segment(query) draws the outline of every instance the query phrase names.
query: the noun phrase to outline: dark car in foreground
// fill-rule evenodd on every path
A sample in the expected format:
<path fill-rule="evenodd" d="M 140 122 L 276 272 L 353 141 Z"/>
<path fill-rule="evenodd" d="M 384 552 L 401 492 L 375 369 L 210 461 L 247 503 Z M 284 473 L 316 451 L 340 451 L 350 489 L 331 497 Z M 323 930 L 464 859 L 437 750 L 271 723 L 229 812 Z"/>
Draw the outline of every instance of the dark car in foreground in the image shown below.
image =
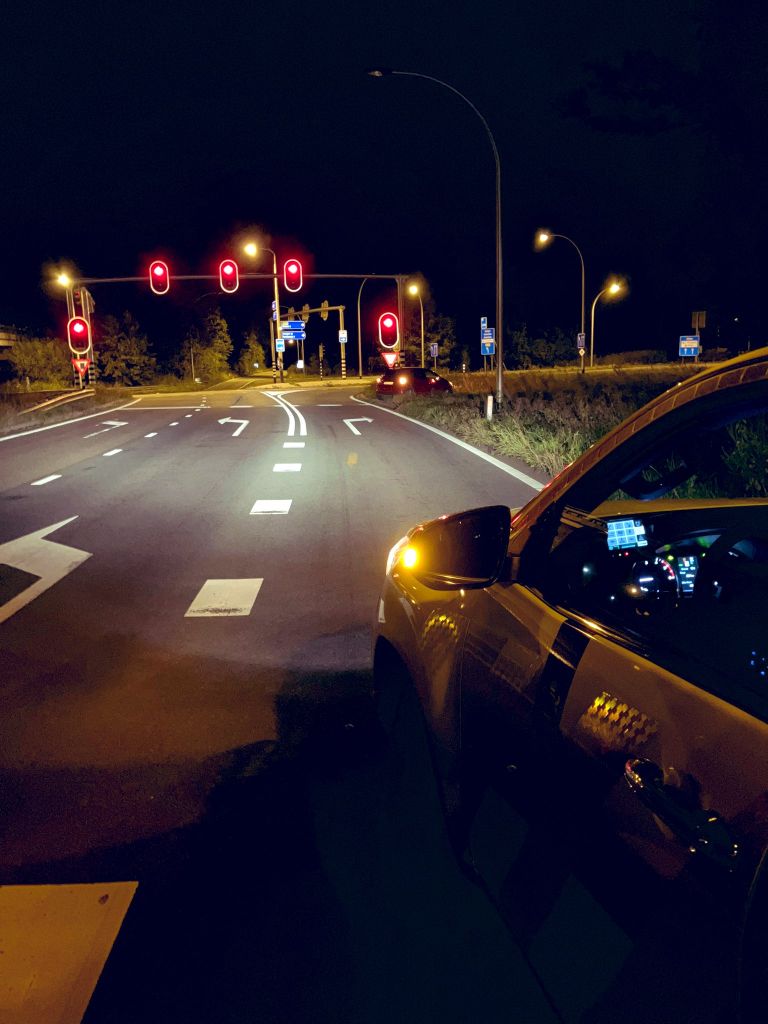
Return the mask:
<path fill-rule="evenodd" d="M 441 392 L 453 392 L 453 386 L 447 379 L 426 368 L 420 367 L 400 367 L 393 369 L 387 369 L 377 378 L 376 387 L 376 394 L 379 398 L 402 394 L 409 392 L 420 395 L 431 394 Z"/>
<path fill-rule="evenodd" d="M 519 511 L 497 505 L 443 517 L 416 527 L 391 550 L 375 626 L 374 681 L 382 718 L 405 755 L 427 744 L 443 800 L 450 834 L 459 857 L 484 880 L 563 1019 L 581 1024 L 768 1022 L 768 349 L 762 349 L 690 377 L 651 402 L 590 448 Z"/>

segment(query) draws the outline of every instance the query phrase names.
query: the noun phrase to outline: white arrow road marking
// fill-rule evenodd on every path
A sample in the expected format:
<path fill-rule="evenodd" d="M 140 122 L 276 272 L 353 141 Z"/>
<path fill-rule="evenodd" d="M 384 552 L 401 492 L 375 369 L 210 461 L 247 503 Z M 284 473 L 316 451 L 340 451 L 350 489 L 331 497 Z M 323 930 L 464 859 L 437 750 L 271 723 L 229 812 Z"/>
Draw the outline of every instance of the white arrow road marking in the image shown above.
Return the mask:
<path fill-rule="evenodd" d="M 344 419 L 344 423 L 348 426 L 352 433 L 358 436 L 361 436 L 361 431 L 356 428 L 353 424 L 359 422 L 363 422 L 372 423 L 373 419 L 367 418 L 360 418 Z"/>
<path fill-rule="evenodd" d="M 250 422 L 249 420 L 240 420 L 227 417 L 218 420 L 219 424 L 234 423 L 240 424 L 240 426 L 235 429 L 232 434 L 233 437 L 239 436 Z"/>
<path fill-rule="evenodd" d="M 119 421 L 102 421 L 103 424 L 106 424 L 105 428 L 83 436 L 84 439 L 93 437 L 116 428 L 128 425 L 127 422 Z"/>
<path fill-rule="evenodd" d="M 291 507 L 292 499 L 278 499 L 274 500 L 264 499 L 260 499 L 255 502 L 250 512 L 251 515 L 272 514 L 287 514 Z"/>
<path fill-rule="evenodd" d="M 25 589 L 0 607 L 0 623 L 7 619 L 71 572 L 93 554 L 43 539 L 49 534 L 75 520 L 78 516 L 73 516 L 55 524 L 0 545 L 0 565 L 5 565 L 39 577 Z"/>
<path fill-rule="evenodd" d="M 249 615 L 263 582 L 263 578 L 251 578 L 249 579 L 210 579 L 206 581 L 185 613 L 185 617 L 247 616 Z"/>

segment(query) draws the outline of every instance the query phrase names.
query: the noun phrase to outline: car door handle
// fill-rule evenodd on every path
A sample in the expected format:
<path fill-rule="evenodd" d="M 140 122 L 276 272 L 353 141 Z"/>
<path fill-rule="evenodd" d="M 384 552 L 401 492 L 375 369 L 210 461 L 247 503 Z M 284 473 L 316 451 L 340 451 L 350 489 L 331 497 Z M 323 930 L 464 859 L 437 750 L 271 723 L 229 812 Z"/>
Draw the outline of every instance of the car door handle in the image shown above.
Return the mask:
<path fill-rule="evenodd" d="M 740 847 L 733 839 L 722 817 L 716 811 L 685 807 L 678 791 L 673 787 L 664 784 L 663 772 L 654 762 L 640 758 L 631 758 L 625 764 L 624 777 L 630 789 L 650 811 L 659 817 L 688 847 L 691 853 L 701 853 L 717 864 L 730 870 L 735 867 Z"/>

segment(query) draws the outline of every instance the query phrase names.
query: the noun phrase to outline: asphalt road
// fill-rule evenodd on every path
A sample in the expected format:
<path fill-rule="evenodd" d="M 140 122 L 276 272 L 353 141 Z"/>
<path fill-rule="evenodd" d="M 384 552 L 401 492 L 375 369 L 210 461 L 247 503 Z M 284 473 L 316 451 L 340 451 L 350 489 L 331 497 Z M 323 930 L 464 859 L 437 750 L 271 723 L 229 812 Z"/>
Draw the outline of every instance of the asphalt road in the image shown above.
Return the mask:
<path fill-rule="evenodd" d="M 86 1018 L 92 1024 L 125 1021 L 237 1021 L 554 1020 L 534 978 L 481 890 L 462 876 L 451 858 L 428 772 L 397 760 L 376 722 L 370 700 L 370 629 L 387 550 L 413 522 L 475 505 L 526 502 L 537 485 L 529 469 L 480 456 L 380 407 L 355 401 L 351 387 L 143 397 L 112 411 L 0 439 L 0 643 L 2 647 L 0 739 L 0 880 L 21 883 L 139 879 L 139 889 Z"/>

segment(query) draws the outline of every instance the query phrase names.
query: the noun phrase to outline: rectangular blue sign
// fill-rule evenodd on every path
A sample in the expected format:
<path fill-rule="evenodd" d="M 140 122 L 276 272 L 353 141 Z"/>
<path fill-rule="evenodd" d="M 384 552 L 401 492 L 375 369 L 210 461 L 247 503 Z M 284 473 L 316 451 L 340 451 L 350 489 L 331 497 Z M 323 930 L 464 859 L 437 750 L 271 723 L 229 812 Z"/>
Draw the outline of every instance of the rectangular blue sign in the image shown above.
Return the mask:
<path fill-rule="evenodd" d="M 281 339 L 276 339 L 276 352 L 285 352 L 285 342 Z"/>
<path fill-rule="evenodd" d="M 294 330 L 303 330 L 305 325 L 303 320 L 288 320 L 285 324 L 289 329 Z"/>
<path fill-rule="evenodd" d="M 281 328 L 281 337 L 286 340 L 303 340 L 304 336 L 304 332 L 297 330 L 292 330 L 284 328 Z"/>
<path fill-rule="evenodd" d="M 495 328 L 486 328 L 481 330 L 481 341 L 495 341 Z"/>
<path fill-rule="evenodd" d="M 481 317 L 480 324 L 481 330 L 487 329 L 488 325 L 488 320 L 487 316 L 483 316 L 485 317 Z"/>
<path fill-rule="evenodd" d="M 695 335 L 691 336 L 680 336 L 679 341 L 679 357 L 697 357 L 700 353 L 700 336 Z"/>
<path fill-rule="evenodd" d="M 481 341 L 481 355 L 486 356 L 491 356 L 495 354 L 495 341 Z"/>

